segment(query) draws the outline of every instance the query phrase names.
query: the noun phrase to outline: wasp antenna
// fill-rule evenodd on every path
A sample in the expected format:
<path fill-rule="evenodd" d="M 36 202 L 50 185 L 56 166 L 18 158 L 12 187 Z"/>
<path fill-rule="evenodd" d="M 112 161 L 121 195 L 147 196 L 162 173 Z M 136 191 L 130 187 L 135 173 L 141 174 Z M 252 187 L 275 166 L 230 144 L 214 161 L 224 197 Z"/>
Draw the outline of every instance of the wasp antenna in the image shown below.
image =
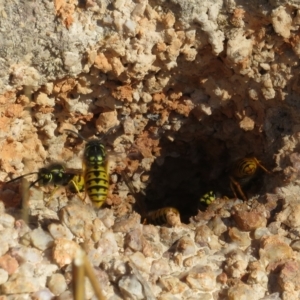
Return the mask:
<path fill-rule="evenodd" d="M 5 184 L 13 182 L 25 177 L 30 176 L 28 175 L 38 174 L 38 172 L 34 172 L 30 173 L 27 174 L 23 175 L 22 175 L 13 179 L 9 181 L 5 182 Z"/>
<path fill-rule="evenodd" d="M 38 182 L 42 180 L 42 178 L 38 178 L 37 180 L 33 182 L 29 185 L 29 189 L 32 187 Z"/>
<path fill-rule="evenodd" d="M 79 133 L 72 130 L 66 129 L 64 131 L 72 133 L 78 137 L 85 141 L 87 141 L 87 139 L 86 139 Z"/>
<path fill-rule="evenodd" d="M 122 125 L 120 124 L 117 125 L 112 127 L 105 133 L 99 138 L 99 141 L 102 141 L 104 137 L 105 137 L 115 130 L 116 130 Z"/>

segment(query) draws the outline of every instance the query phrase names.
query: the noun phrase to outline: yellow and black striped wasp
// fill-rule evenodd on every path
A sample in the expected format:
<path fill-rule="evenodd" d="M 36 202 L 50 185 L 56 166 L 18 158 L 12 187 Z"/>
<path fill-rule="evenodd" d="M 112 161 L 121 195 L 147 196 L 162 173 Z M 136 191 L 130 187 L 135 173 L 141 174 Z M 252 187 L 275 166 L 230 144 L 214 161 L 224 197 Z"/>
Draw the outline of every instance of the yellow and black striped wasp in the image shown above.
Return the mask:
<path fill-rule="evenodd" d="M 108 194 L 109 183 L 108 172 L 108 164 L 105 146 L 102 144 L 101 139 L 94 139 L 88 140 L 78 133 L 74 131 L 70 130 L 65 130 L 74 134 L 86 142 L 83 157 L 83 162 L 82 175 L 84 179 L 85 190 L 93 204 L 96 208 L 100 208 L 105 202 Z"/>
<path fill-rule="evenodd" d="M 162 208 L 148 212 L 146 216 L 146 223 L 152 224 L 155 225 L 162 225 L 166 224 L 172 226 L 180 225 L 181 224 L 179 211 L 176 208 L 172 207 L 164 207 Z"/>
<path fill-rule="evenodd" d="M 124 170 L 123 172 L 122 170 L 122 176 L 129 189 L 130 192 L 134 197 L 136 199 L 138 211 L 141 215 L 144 224 L 163 225 L 167 224 L 168 225 L 173 226 L 180 225 L 181 223 L 180 217 L 180 213 L 176 208 L 172 207 L 164 207 L 153 211 L 147 212 L 145 202 L 135 190 L 135 189 L 129 177 Z"/>
<path fill-rule="evenodd" d="M 214 200 L 215 202 L 216 196 L 216 194 L 212 191 L 210 191 L 204 194 L 204 195 L 200 197 L 199 202 L 200 200 L 200 204 L 202 204 L 206 206 L 210 205 Z"/>
<path fill-rule="evenodd" d="M 253 157 L 246 157 L 235 161 L 228 171 L 228 176 L 230 184 L 230 187 L 235 197 L 238 198 L 238 195 L 245 201 L 249 200 L 243 191 L 242 187 L 246 186 L 256 175 L 259 168 L 260 168 L 265 172 L 269 174 L 273 174 L 263 166 L 257 158 Z"/>
<path fill-rule="evenodd" d="M 74 193 L 78 193 L 84 191 L 84 180 L 82 175 L 78 173 L 65 168 L 63 164 L 57 163 L 53 163 L 46 167 L 41 168 L 38 172 L 33 172 L 22 175 L 4 183 L 7 184 L 13 182 L 25 177 L 36 174 L 37 175 L 37 179 L 29 185 L 29 189 L 37 183 L 42 186 L 48 186 L 52 185 L 56 187 L 57 186 L 63 186 L 67 187 L 70 192 Z"/>

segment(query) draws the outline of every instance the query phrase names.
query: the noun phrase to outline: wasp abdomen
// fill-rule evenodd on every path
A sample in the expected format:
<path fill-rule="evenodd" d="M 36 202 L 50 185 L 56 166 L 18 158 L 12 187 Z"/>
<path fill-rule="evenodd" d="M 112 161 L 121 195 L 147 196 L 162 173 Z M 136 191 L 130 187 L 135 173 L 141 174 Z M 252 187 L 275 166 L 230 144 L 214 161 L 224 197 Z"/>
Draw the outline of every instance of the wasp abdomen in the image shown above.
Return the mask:
<path fill-rule="evenodd" d="M 146 218 L 147 222 L 156 225 L 160 225 L 167 224 L 173 226 L 180 224 L 180 214 L 178 210 L 176 208 L 172 207 L 164 207 L 162 208 L 148 213 Z"/>
<path fill-rule="evenodd" d="M 88 196 L 89 195 L 90 199 L 97 208 L 101 207 L 104 203 L 107 197 L 108 191 L 108 186 L 109 184 L 108 179 L 108 175 L 106 169 L 103 165 L 96 164 L 95 166 L 91 167 L 87 167 L 85 174 L 85 183 Z"/>

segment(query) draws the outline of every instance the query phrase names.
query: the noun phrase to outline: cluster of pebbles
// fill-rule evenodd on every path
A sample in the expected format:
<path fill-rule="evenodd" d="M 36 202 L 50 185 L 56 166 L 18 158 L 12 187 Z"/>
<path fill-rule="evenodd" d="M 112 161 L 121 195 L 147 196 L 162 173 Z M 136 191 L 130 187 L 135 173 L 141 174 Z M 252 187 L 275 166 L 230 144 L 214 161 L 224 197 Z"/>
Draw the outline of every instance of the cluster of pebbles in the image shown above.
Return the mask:
<path fill-rule="evenodd" d="M 80 246 L 84 249 L 93 268 L 100 286 L 106 299 L 157 299 L 162 300 L 175 299 L 295 299 L 299 298 L 300 276 L 299 248 L 300 250 L 299 225 L 300 204 L 295 200 L 288 202 L 274 194 L 266 194 L 266 203 L 262 204 L 255 199 L 245 203 L 239 200 L 217 199 L 204 211 L 199 211 L 198 216 L 192 217 L 189 224 L 179 224 L 175 227 L 147 225 L 141 224 L 141 216 L 134 212 L 116 218 L 112 209 L 106 208 L 96 211 L 91 205 L 84 203 L 76 196 L 67 202 L 64 194 L 60 194 L 61 208 L 56 212 L 46 208 L 40 209 L 29 203 L 33 215 L 38 216 L 35 226 L 29 219 L 30 226 L 23 220 L 6 213 L 2 202 L 0 222 L 1 237 L 0 250 L 0 284 L 2 299 L 72 299 L 72 262 Z M 85 299 L 96 299 L 90 283 L 87 279 L 79 284 L 85 284 Z M 275 213 L 279 206 L 283 207 L 279 213 Z"/>
<path fill-rule="evenodd" d="M 297 152 L 300 144 L 299 76 L 300 38 L 300 7 L 297 1 L 265 1 L 259 4 L 250 1 L 174 0 L 107 0 L 57 1 L 16 1 L 0 7 L 1 16 L 0 75 L 0 286 L 0 300 L 47 299 L 72 299 L 72 262 L 79 248 L 84 249 L 106 298 L 110 300 L 126 299 L 190 300 L 203 299 L 257 300 L 300 299 L 300 209 L 299 200 L 300 156 Z M 178 220 L 161 226 L 145 224 L 133 205 L 139 200 L 130 194 L 120 175 L 125 170 L 137 192 L 144 191 L 154 182 L 152 188 L 157 194 L 158 204 L 187 205 L 191 194 L 200 197 L 202 191 L 210 181 L 225 182 L 222 171 L 230 161 L 252 155 L 273 168 L 273 175 L 260 182 L 263 191 L 253 189 L 258 194 L 245 203 L 237 199 L 217 198 L 206 210 L 190 215 L 189 222 L 182 223 Z M 21 182 L 5 184 L 10 178 L 36 171 L 50 163 L 63 161 L 68 168 L 81 169 L 84 142 L 67 134 L 65 129 L 78 131 L 87 139 L 97 136 L 102 139 L 107 149 L 119 159 L 112 167 L 107 205 L 99 210 L 60 189 L 50 197 L 39 187 L 23 190 L 20 196 L 15 189 Z M 90 281 L 84 280 L 86 299 L 96 299 Z M 186 193 L 164 193 L 166 187 L 183 186 Z M 22 196 L 25 200 L 22 211 L 18 209 Z M 162 172 L 153 170 L 156 165 L 166 169 Z M 172 196 L 180 201 L 174 204 Z"/>

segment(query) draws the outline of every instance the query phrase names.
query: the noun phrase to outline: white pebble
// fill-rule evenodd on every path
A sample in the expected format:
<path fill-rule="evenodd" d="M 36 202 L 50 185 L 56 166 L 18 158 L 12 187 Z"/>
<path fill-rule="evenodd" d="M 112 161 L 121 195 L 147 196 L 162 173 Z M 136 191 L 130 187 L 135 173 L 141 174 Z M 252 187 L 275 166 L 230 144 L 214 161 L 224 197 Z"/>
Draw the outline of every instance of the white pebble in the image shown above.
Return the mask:
<path fill-rule="evenodd" d="M 9 247 L 15 247 L 18 243 L 17 239 L 18 237 L 18 232 L 13 228 L 6 228 L 2 230 L 1 229 L 0 242 L 0 246 L 2 242 L 8 243 Z"/>
<path fill-rule="evenodd" d="M 68 291 L 63 292 L 62 294 L 57 297 L 57 300 L 72 300 L 74 299 L 73 294 L 72 292 L 68 290 Z"/>
<path fill-rule="evenodd" d="M 57 224 L 53 223 L 48 226 L 48 229 L 51 235 L 54 239 L 60 238 L 64 238 L 70 240 L 72 240 L 74 236 L 73 235 L 70 230 L 66 227 L 60 224 Z"/>
<path fill-rule="evenodd" d="M 142 286 L 135 276 L 133 275 L 129 275 L 131 276 L 123 276 L 120 280 L 118 284 L 121 292 L 124 298 L 127 299 L 145 299 Z"/>
<path fill-rule="evenodd" d="M 13 228 L 14 226 L 15 218 L 10 215 L 6 214 L 2 214 L 0 220 L 0 224 L 5 228 Z"/>
<path fill-rule="evenodd" d="M 8 272 L 5 270 L 1 268 L 0 269 L 0 285 L 4 283 L 8 280 Z"/>
<path fill-rule="evenodd" d="M 19 247 L 13 248 L 11 251 L 12 256 L 13 256 L 18 260 L 23 260 L 24 262 L 33 263 L 38 263 L 42 261 L 42 256 L 40 251 L 34 248 L 33 248 L 21 246 Z"/>
<path fill-rule="evenodd" d="M 49 289 L 45 288 L 42 289 L 38 291 L 33 294 L 32 295 L 32 299 L 37 300 L 49 300 L 53 299 L 54 295 L 54 294 L 51 293 Z"/>
<path fill-rule="evenodd" d="M 0 256 L 2 256 L 9 250 L 9 246 L 7 242 L 2 241 L 0 244 Z"/>
<path fill-rule="evenodd" d="M 136 26 L 135 22 L 131 20 L 127 20 L 124 24 L 124 30 L 129 34 L 133 35 L 135 34 Z"/>
<path fill-rule="evenodd" d="M 269 232 L 268 228 L 260 227 L 258 228 L 254 231 L 254 238 L 256 239 L 260 239 L 265 236 L 270 235 L 271 235 L 270 230 Z"/>
<path fill-rule="evenodd" d="M 42 264 L 40 264 L 38 269 L 35 272 L 36 277 L 46 276 L 47 277 L 51 276 L 52 274 L 58 270 L 58 266 L 55 264 L 47 263 L 49 264 L 44 263 Z"/>
<path fill-rule="evenodd" d="M 40 228 L 38 228 L 29 233 L 29 236 L 30 234 L 32 245 L 41 250 L 44 250 L 51 247 L 53 244 L 53 239 L 49 233 Z"/>
<path fill-rule="evenodd" d="M 48 287 L 52 293 L 56 296 L 57 296 L 64 292 L 67 288 L 66 280 L 62 274 L 56 273 L 58 274 L 53 274 L 50 278 L 48 282 Z"/>
<path fill-rule="evenodd" d="M 31 277 L 27 277 L 20 274 L 17 275 L 19 276 L 14 276 L 14 278 L 9 281 L 8 281 L 1 285 L 1 290 L 2 294 L 10 294 L 29 293 L 33 293 L 39 291 L 40 287 L 40 284 L 37 278 Z"/>

